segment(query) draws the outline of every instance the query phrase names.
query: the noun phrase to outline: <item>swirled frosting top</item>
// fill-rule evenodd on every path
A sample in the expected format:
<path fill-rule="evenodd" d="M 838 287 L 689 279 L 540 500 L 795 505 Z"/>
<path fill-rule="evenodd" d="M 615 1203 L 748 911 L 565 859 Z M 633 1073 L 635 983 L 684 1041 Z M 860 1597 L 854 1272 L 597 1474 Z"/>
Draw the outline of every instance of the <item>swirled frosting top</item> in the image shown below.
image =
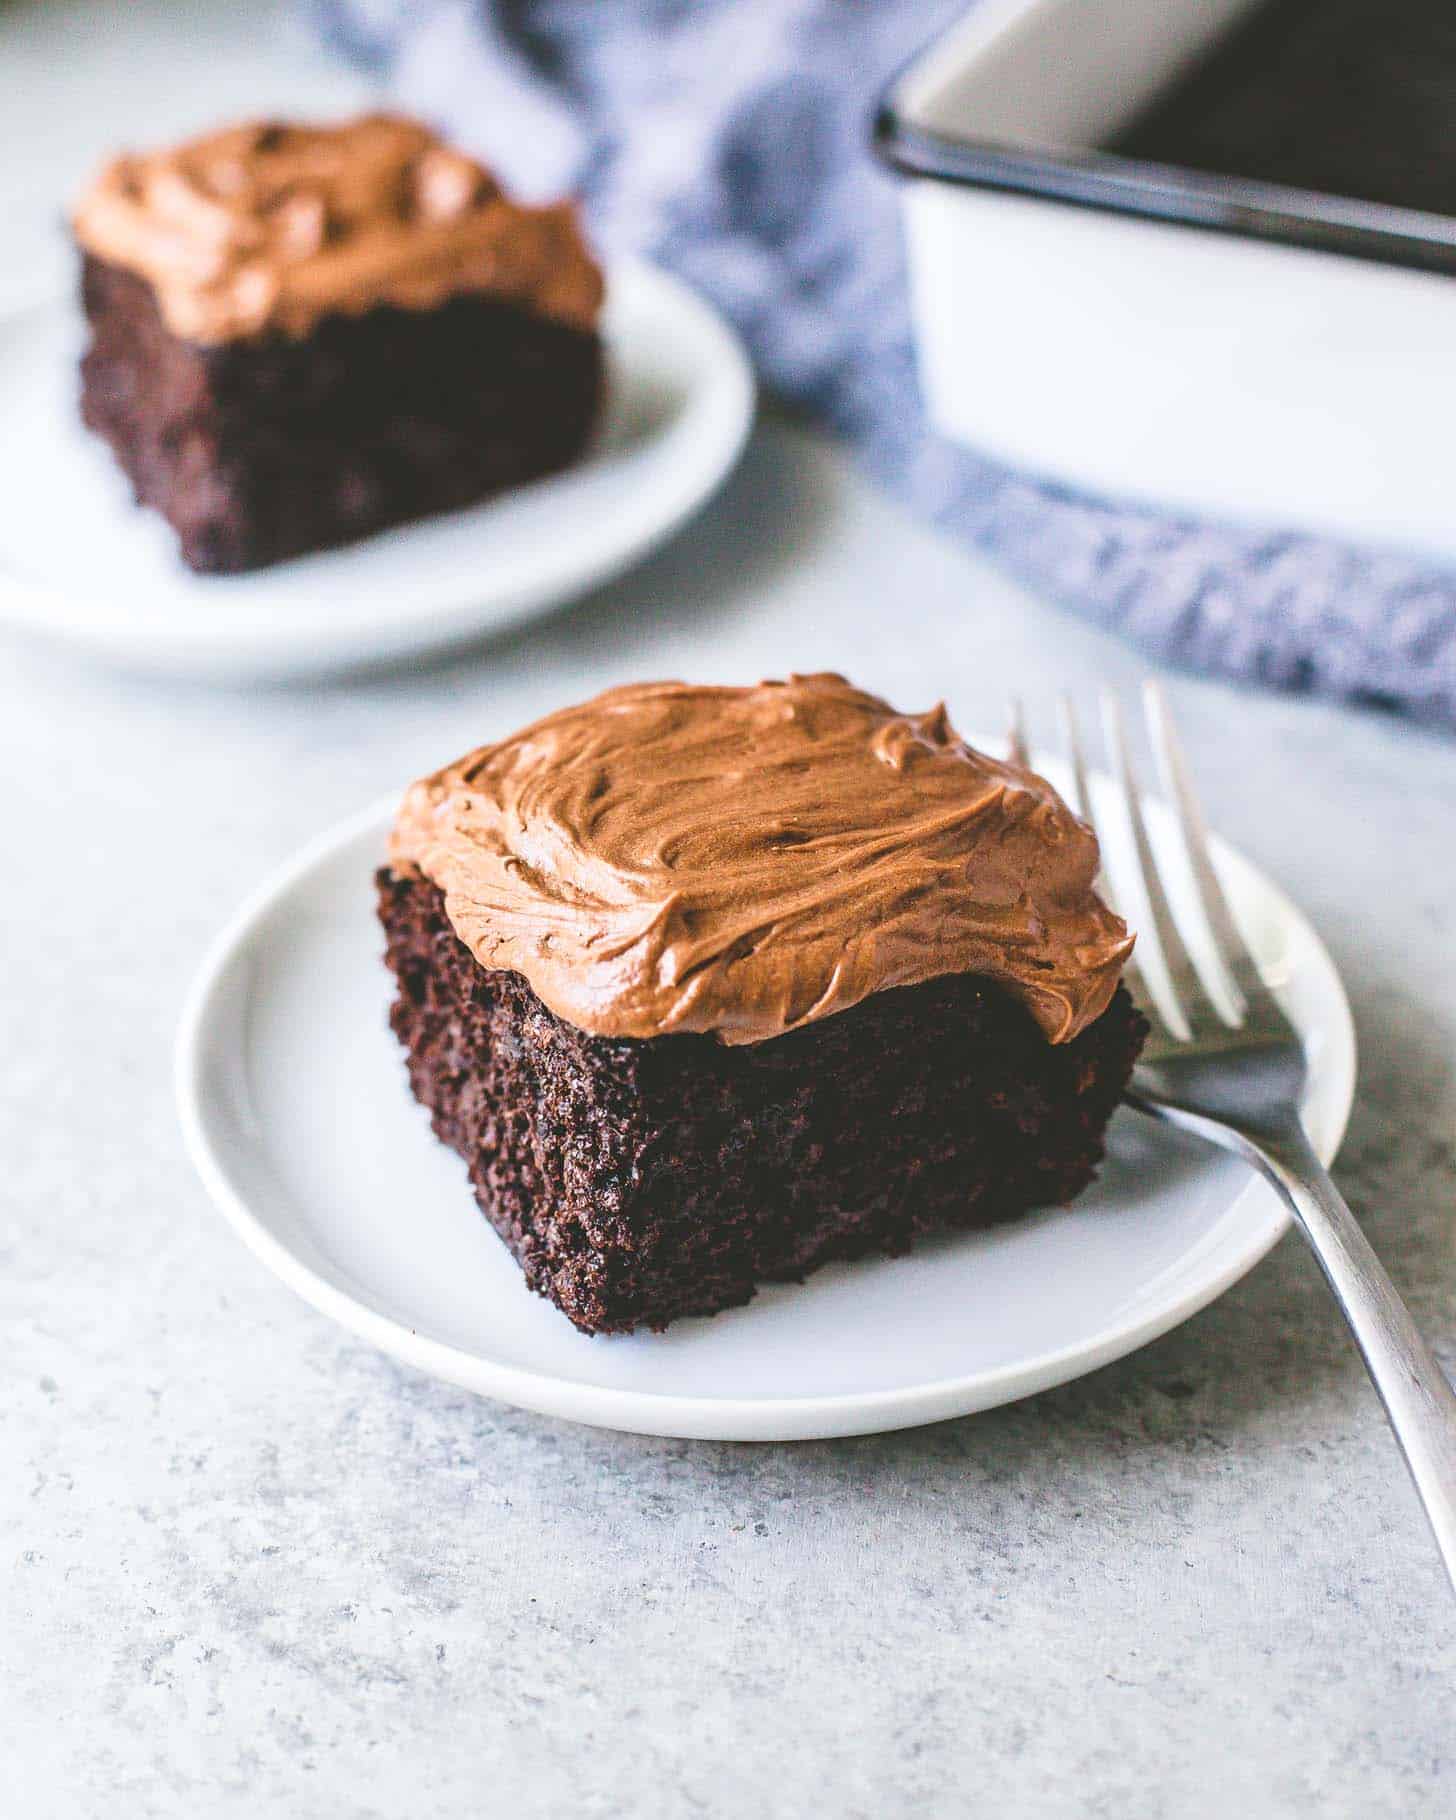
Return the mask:
<path fill-rule="evenodd" d="M 167 150 L 115 158 L 98 173 L 73 213 L 74 232 L 81 247 L 146 279 L 153 287 L 164 319 L 174 334 L 214 344 L 271 330 L 301 337 L 327 313 L 359 313 L 378 305 L 427 310 L 458 293 L 490 293 L 572 326 L 592 328 L 604 294 L 601 272 L 588 253 L 571 204 L 529 209 L 511 202 L 484 168 L 411 119 L 374 113 L 339 125 L 317 126 L 264 122 L 230 127 Z"/>
<path fill-rule="evenodd" d="M 664 683 L 622 687 L 550 716 L 415 783 L 403 799 L 390 845 L 395 868 L 422 872 L 442 890 L 452 927 L 485 968 L 517 970 L 555 1013 L 593 1034 L 645 1038 L 677 1031 L 709 1032 L 728 1045 L 758 1042 L 847 1009 L 875 992 L 958 972 L 987 977 L 1022 1001 L 1051 1043 L 1067 1042 L 1106 1009 L 1133 943 L 1124 924 L 1095 895 L 1096 838 L 1039 775 L 981 754 L 957 737 L 942 707 L 908 717 L 835 675 L 817 674 L 741 688 Z"/>

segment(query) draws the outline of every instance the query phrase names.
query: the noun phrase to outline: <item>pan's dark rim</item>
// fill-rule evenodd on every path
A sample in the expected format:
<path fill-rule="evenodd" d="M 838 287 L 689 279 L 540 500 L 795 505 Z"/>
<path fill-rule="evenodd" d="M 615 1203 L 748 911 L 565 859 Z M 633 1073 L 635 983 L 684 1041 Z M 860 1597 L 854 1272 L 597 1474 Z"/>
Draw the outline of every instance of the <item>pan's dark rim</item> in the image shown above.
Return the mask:
<path fill-rule="evenodd" d="M 904 82 L 928 51 L 922 51 L 886 84 L 875 110 L 872 141 L 877 157 L 899 174 L 959 186 L 1032 197 L 1065 205 L 1441 274 L 1456 273 L 1456 218 L 1246 180 L 1221 177 L 1094 152 L 1044 151 L 940 133 L 909 122 L 897 98 Z"/>

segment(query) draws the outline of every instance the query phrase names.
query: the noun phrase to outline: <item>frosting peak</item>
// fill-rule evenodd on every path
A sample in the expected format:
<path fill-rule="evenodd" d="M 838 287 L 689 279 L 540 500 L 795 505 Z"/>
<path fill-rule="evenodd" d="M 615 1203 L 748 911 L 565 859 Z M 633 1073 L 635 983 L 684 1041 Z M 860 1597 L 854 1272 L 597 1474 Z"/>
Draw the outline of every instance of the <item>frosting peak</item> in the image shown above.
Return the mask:
<path fill-rule="evenodd" d="M 831 673 L 735 688 L 663 683 L 622 687 L 547 717 L 411 786 L 391 839 L 391 862 L 420 871 L 441 888 L 452 927 L 484 967 L 517 970 L 555 1013 L 595 1035 L 647 1038 L 675 1031 L 710 1032 L 729 1045 L 757 1042 L 847 1009 L 875 992 L 959 972 L 992 979 L 1023 1003 L 1051 1042 L 1067 1042 L 1106 1009 L 1133 943 L 1124 925 L 1095 895 L 1096 839 L 1039 775 L 975 752 L 956 735 L 943 708 L 905 716 Z"/>
<path fill-rule="evenodd" d="M 527 209 L 507 200 L 488 170 L 414 121 L 385 113 L 330 126 L 262 122 L 229 127 L 165 151 L 115 158 L 99 172 L 76 207 L 72 225 L 81 247 L 150 281 L 168 328 L 184 338 L 212 344 L 271 330 L 302 336 L 326 313 L 359 313 L 379 305 L 428 310 L 456 293 L 488 293 L 579 328 L 594 327 L 603 293 L 601 273 L 587 252 L 571 205 Z"/>

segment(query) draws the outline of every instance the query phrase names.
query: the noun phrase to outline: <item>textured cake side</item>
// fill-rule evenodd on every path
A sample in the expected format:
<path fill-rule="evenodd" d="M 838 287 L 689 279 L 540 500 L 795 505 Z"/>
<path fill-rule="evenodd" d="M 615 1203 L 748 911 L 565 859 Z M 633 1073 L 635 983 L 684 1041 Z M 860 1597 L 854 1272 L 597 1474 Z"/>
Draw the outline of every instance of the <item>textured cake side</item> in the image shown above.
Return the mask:
<path fill-rule="evenodd" d="M 453 932 L 434 884 L 381 871 L 378 882 L 389 964 L 399 987 L 390 1022 L 406 1050 L 411 1084 L 440 1138 L 464 1157 L 479 1205 L 521 1263 L 528 1282 L 586 1332 L 613 1332 L 719 1310 L 748 1300 L 760 1282 L 798 1277 L 831 1260 L 905 1251 L 929 1232 L 984 1226 L 1073 1198 L 1094 1177 L 1105 1131 L 1145 1033 L 1142 1021 L 1121 988 L 1107 1012 L 1070 1044 L 1049 1045 L 1027 1013 L 997 989 L 960 975 L 878 995 L 853 1009 L 766 1043 L 732 1048 L 693 1034 L 639 1040 L 592 1037 L 553 1015 L 516 974 L 483 970 Z"/>
<path fill-rule="evenodd" d="M 109 443 L 140 504 L 159 511 L 178 534 L 184 562 L 202 573 L 240 571 L 355 540 L 391 525 L 461 507 L 566 466 L 581 453 L 592 430 L 604 386 L 600 337 L 484 296 L 460 296 L 429 312 L 380 307 L 358 316 L 329 316 L 302 339 L 273 334 L 207 346 L 182 340 L 168 331 L 146 281 L 88 255 L 83 263 L 82 298 L 92 337 L 81 364 L 83 420 Z"/>

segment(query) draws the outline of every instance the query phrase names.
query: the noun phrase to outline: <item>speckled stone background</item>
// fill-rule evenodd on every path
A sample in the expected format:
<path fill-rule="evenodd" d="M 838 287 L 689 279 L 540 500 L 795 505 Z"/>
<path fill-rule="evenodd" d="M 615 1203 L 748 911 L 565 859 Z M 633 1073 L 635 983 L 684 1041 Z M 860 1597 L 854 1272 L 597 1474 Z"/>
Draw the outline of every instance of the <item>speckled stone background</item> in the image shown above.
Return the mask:
<path fill-rule="evenodd" d="M 176 1011 L 205 943 L 245 891 L 307 837 L 468 743 L 582 691 L 648 672 L 742 679 L 792 666 L 837 665 L 913 707 L 944 693 L 965 724 L 996 724 L 1008 686 L 1041 703 L 1058 687 L 1137 678 L 1129 652 L 1025 597 L 863 491 L 820 443 L 770 423 L 722 500 L 649 570 L 500 646 L 421 672 L 336 687 L 237 694 L 163 687 L 0 646 L 0 775 L 5 779 L 0 1082 L 0 1812 L 37 1820 L 230 1815 L 355 1820 L 475 1820 L 479 1816 L 1081 1816 L 1149 1820 L 1234 1814 L 1409 1820 L 1456 1811 L 1456 1612 L 1378 1407 L 1313 1267 L 1293 1238 L 1211 1309 L 1156 1345 L 1075 1385 L 979 1418 L 874 1440 L 759 1448 L 623 1438 L 522 1415 L 401 1371 L 299 1304 L 245 1253 L 207 1203 L 181 1152 L 167 1077 Z M 1175 698 L 1218 824 L 1293 890 L 1321 928 L 1349 982 L 1363 1046 L 1362 1093 L 1337 1174 L 1449 1369 L 1456 1351 L 1456 745 L 1389 722 L 1175 679 Z M 178 7 L 94 10 L 18 5 L 0 12 L 0 92 L 34 161 L 30 183 L 3 171 L 16 229 L 42 248 L 58 183 L 141 108 L 144 82 L 175 72 L 144 118 L 160 133 L 197 117 L 198 97 L 176 74 Z M 234 102 L 338 89 L 247 8 L 209 18 L 204 54 Z M 143 71 L 90 94 L 58 47 L 84 28 L 92 70 Z"/>

